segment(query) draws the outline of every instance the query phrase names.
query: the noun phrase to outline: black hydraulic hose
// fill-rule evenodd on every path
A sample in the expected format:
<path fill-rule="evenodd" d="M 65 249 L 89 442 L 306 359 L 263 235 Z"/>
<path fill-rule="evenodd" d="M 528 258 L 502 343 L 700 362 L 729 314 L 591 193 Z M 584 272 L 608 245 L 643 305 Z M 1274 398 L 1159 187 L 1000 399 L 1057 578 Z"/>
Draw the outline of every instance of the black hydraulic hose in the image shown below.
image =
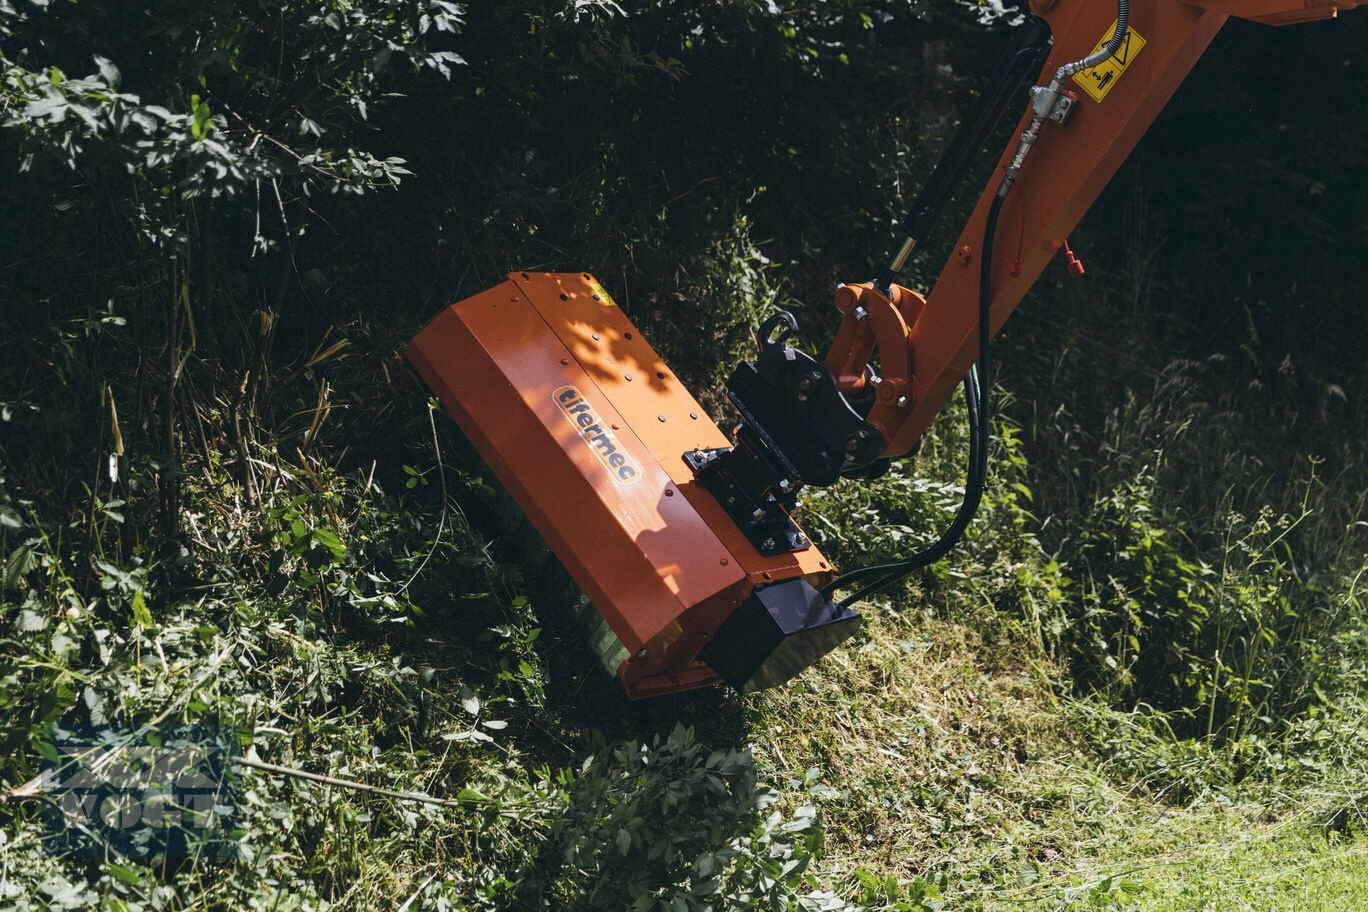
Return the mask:
<path fill-rule="evenodd" d="M 989 81 L 972 114 L 957 131 L 918 195 L 901 226 L 906 237 L 896 256 L 880 273 L 875 281 L 878 287 L 886 291 L 914 248 L 928 238 L 974 160 L 1003 116 L 1018 98 L 1028 81 L 1037 77 L 1050 48 L 1051 34 L 1046 22 L 1029 14 L 1013 35 L 1013 45 Z"/>
<path fill-rule="evenodd" d="M 991 421 L 991 371 L 990 332 L 992 289 L 993 244 L 1001 207 L 1052 109 L 1065 78 L 1098 65 L 1113 57 L 1123 44 L 1128 32 L 1129 0 L 1118 0 L 1117 22 L 1111 39 L 1094 54 L 1060 67 L 1047 87 L 1035 89 L 1032 119 L 1006 169 L 1003 182 L 994 195 L 985 224 L 980 263 L 979 312 L 979 359 L 963 381 L 970 417 L 970 451 L 965 496 L 950 526 L 931 546 L 901 560 L 852 571 L 839 576 L 821 590 L 824 597 L 861 583 L 861 587 L 838 603 L 842 608 L 884 589 L 912 573 L 945 557 L 963 537 L 981 502 L 986 485 Z M 939 165 L 908 218 L 909 235 L 893 261 L 876 280 L 876 286 L 886 292 L 896 274 L 920 239 L 917 232 L 928 232 L 949 197 L 949 191 L 963 174 L 964 161 L 958 160 Z M 1035 53 L 1044 54 L 1044 40 L 1032 33 L 1039 22 L 1033 17 L 1020 45 L 995 81 L 1007 91 L 1018 86 L 1018 68 Z M 966 148 L 982 143 L 976 137 L 991 105 L 984 105 L 972 127 L 963 128 L 952 145 L 957 154 L 950 158 L 963 159 Z"/>
<path fill-rule="evenodd" d="M 1068 65 L 1061 71 L 1065 77 L 1096 66 L 1108 60 L 1116 54 L 1125 40 L 1128 30 L 1129 0 L 1118 0 L 1118 14 L 1114 32 L 1109 42 L 1095 53 L 1075 64 Z"/>
<path fill-rule="evenodd" d="M 991 419 L 991 366 L 990 331 L 992 290 L 993 242 L 1004 197 L 995 196 L 988 212 L 981 253 L 978 319 L 979 359 L 964 380 L 970 420 L 970 454 L 964 498 L 951 524 L 937 540 L 927 548 L 901 560 L 852 571 L 835 579 L 821 591 L 825 596 L 863 582 L 859 589 L 839 602 L 840 608 L 875 594 L 918 570 L 943 558 L 957 545 L 969 526 L 981 502 L 986 485 Z"/>

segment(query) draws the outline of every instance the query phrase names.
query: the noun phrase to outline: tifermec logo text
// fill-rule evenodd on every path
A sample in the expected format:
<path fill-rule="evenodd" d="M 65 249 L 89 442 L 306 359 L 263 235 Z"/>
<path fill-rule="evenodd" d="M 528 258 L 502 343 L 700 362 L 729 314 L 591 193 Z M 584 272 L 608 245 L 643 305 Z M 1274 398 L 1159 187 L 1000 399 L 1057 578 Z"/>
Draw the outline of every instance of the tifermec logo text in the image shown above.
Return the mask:
<path fill-rule="evenodd" d="M 609 477 L 617 484 L 623 486 L 634 485 L 642 479 L 643 472 L 639 463 L 625 448 L 577 388 L 569 385 L 554 390 L 553 397 L 555 402 L 589 448 L 608 471 Z"/>

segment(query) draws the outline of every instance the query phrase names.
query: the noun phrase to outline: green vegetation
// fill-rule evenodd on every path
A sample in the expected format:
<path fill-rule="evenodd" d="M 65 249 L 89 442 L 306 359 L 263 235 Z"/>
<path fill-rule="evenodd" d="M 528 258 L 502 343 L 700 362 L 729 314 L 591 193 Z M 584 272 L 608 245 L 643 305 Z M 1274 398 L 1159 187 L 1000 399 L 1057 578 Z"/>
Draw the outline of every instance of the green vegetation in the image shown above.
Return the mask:
<path fill-rule="evenodd" d="M 597 671 L 559 592 L 519 569 L 515 544 L 491 531 L 499 499 L 432 402 L 389 385 L 384 360 L 450 297 L 476 292 L 512 268 L 591 268 L 720 419 L 719 380 L 776 306 L 794 310 L 813 349 L 834 327 L 829 289 L 885 256 L 897 217 L 999 48 L 1004 24 L 974 7 L 869 1 L 619 5 L 607 0 L 467 5 L 432 0 L 0 2 L 0 688 L 0 905 L 5 908 L 218 909 L 653 909 L 1140 910 L 1368 908 L 1361 797 L 1368 792 L 1368 482 L 1365 338 L 1368 228 L 1361 206 L 1368 91 L 1360 58 L 1368 15 L 1278 31 L 1232 24 L 1073 240 L 1090 271 L 1080 283 L 1049 274 L 1004 334 L 992 490 L 965 546 L 866 611 L 865 631 L 787 688 L 744 698 L 717 690 L 628 705 Z M 64 732 L 89 729 L 119 740 L 151 723 L 190 723 L 231 737 L 242 758 L 231 857 L 177 863 L 129 849 L 65 858 L 43 844 L 45 799 L 27 787 Z M 959 499 L 965 441 L 963 406 L 953 403 L 905 474 L 809 494 L 804 524 L 846 567 L 904 552 L 943 527 Z M 912 284 L 925 284 L 945 255 L 949 237 L 914 263 Z"/>

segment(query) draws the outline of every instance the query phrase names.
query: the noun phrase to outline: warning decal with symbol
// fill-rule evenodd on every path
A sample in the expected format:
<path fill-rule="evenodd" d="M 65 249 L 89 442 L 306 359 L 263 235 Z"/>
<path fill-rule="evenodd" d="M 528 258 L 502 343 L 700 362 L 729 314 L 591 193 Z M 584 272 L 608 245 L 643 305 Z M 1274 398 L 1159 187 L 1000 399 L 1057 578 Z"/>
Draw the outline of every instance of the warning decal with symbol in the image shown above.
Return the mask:
<path fill-rule="evenodd" d="M 1075 74 L 1073 78 L 1086 93 L 1100 103 L 1147 42 L 1133 28 L 1129 28 L 1119 49 L 1111 58 L 1095 67 Z M 1089 55 L 1099 52 L 1110 40 L 1115 33 L 1116 25 L 1115 20 Z"/>

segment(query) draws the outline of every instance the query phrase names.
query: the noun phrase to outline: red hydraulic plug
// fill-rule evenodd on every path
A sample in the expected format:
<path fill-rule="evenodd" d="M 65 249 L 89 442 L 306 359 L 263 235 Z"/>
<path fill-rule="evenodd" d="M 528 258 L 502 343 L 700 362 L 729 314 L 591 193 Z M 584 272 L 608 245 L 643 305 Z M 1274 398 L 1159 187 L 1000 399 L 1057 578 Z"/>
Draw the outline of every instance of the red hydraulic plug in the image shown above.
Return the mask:
<path fill-rule="evenodd" d="M 1067 258 L 1067 267 L 1070 274 L 1074 279 L 1085 275 L 1085 268 L 1081 261 L 1075 256 L 1066 239 L 1063 243 Z"/>

